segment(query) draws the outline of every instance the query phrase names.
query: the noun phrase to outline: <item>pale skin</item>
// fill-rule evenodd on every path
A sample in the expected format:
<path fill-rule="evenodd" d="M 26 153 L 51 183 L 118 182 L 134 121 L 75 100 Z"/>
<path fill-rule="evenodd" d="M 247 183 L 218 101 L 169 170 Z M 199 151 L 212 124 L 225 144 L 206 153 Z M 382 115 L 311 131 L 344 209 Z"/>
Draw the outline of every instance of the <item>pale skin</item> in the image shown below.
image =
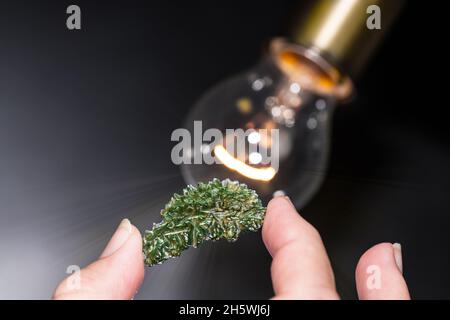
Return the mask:
<path fill-rule="evenodd" d="M 333 271 L 319 232 L 299 214 L 287 197 L 276 197 L 269 202 L 262 231 L 263 241 L 272 257 L 271 274 L 275 295 L 272 299 L 339 299 L 335 284 Z M 144 278 L 144 269 L 141 234 L 126 218 L 121 223 L 98 259 L 82 270 L 80 275 L 71 275 L 60 283 L 53 296 L 54 299 L 132 299 L 138 290 Z M 368 300 L 385 299 L 410 299 L 408 288 L 402 274 L 402 262 L 400 246 L 389 243 L 381 243 L 372 247 L 362 255 L 356 267 L 355 276 L 356 286 L 359 298 Z M 379 272 L 379 286 L 375 287 L 368 285 L 368 278 L 373 274 L 367 271 L 374 265 Z M 71 285 L 75 276 L 79 276 L 80 282 L 78 286 Z"/>

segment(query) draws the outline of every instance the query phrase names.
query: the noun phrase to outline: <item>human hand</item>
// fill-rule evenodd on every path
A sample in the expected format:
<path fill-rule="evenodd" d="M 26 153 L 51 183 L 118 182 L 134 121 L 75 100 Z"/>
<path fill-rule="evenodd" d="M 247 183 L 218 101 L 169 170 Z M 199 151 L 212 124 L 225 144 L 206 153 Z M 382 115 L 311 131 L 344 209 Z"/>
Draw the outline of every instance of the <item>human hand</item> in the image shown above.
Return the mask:
<path fill-rule="evenodd" d="M 274 299 L 340 299 L 335 287 L 333 271 L 319 233 L 315 228 L 299 215 L 290 201 L 287 197 L 276 197 L 270 201 L 268 205 L 262 232 L 264 242 L 273 259 L 271 268 L 272 280 L 275 293 Z M 357 291 L 360 299 L 374 300 L 379 299 L 410 299 L 408 289 L 402 274 L 402 261 L 401 250 L 398 244 L 394 245 L 390 243 L 381 243 L 371 248 L 363 254 L 357 265 L 355 274 Z M 373 271 L 379 272 L 379 286 L 374 287 L 368 285 L 368 281 Z"/>
<path fill-rule="evenodd" d="M 132 225 L 128 219 L 123 219 L 98 260 L 92 263 L 82 270 L 71 275 L 61 282 L 55 291 L 53 299 L 69 300 L 74 299 L 132 299 L 136 293 L 142 282 L 144 277 L 144 262 L 142 250 L 142 238 L 140 233 L 136 227 Z"/>
<path fill-rule="evenodd" d="M 335 286 L 333 272 L 320 236 L 316 229 L 300 216 L 287 198 L 278 197 L 269 202 L 262 232 L 264 242 L 273 259 L 271 270 L 276 299 L 339 299 Z M 60 283 L 54 294 L 53 299 L 131 299 L 141 285 L 144 275 L 144 268 L 142 252 L 142 239 L 138 230 L 126 218 L 121 223 L 98 260 L 81 270 L 80 274 L 73 274 Z M 371 248 L 361 258 L 356 269 L 356 282 L 359 299 L 409 299 L 409 292 L 401 271 L 401 250 L 389 243 L 382 243 Z M 380 289 L 370 289 L 366 283 L 370 274 L 366 273 L 368 266 L 377 266 L 381 274 Z M 79 277 L 79 286 L 73 286 L 74 277 Z"/>

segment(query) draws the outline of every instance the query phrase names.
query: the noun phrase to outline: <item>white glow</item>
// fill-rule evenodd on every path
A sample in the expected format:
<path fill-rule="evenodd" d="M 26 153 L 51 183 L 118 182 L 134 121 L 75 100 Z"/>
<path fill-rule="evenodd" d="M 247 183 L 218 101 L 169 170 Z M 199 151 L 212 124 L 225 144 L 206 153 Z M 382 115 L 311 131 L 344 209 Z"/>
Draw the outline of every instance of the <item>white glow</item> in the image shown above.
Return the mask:
<path fill-rule="evenodd" d="M 286 126 L 290 128 L 294 126 L 295 122 L 296 121 L 292 118 L 288 118 L 290 119 L 286 119 L 285 124 Z"/>
<path fill-rule="evenodd" d="M 326 104 L 325 100 L 321 99 L 318 99 L 315 104 L 317 109 L 320 110 L 321 110 L 325 109 L 326 105 Z"/>
<path fill-rule="evenodd" d="M 234 170 L 243 175 L 251 179 L 263 181 L 268 181 L 272 179 L 275 175 L 277 171 L 273 167 L 259 168 L 254 168 L 235 158 L 230 154 L 227 151 L 222 145 L 218 145 L 214 147 L 214 153 L 217 158 L 227 167 L 232 170 Z"/>
<path fill-rule="evenodd" d="M 283 118 L 290 119 L 294 118 L 295 112 L 291 109 L 287 109 L 283 111 L 283 115 L 285 117 Z"/>
<path fill-rule="evenodd" d="M 292 83 L 290 86 L 290 91 L 295 94 L 298 94 L 299 93 L 301 88 L 299 84 L 297 83 Z"/>
<path fill-rule="evenodd" d="M 317 120 L 315 118 L 311 118 L 307 120 L 307 127 L 312 130 L 316 128 L 318 123 L 317 124 Z"/>
<path fill-rule="evenodd" d="M 279 117 L 281 115 L 281 111 L 282 112 L 280 107 L 273 107 L 271 110 L 272 116 L 277 117 Z"/>
<path fill-rule="evenodd" d="M 248 136 L 247 138 L 249 143 L 254 144 L 256 144 L 260 142 L 261 138 L 260 134 L 257 132 L 251 132 Z"/>
<path fill-rule="evenodd" d="M 277 103 L 277 98 L 272 96 L 271 96 L 267 98 L 266 98 L 265 102 L 267 106 L 272 107 Z"/>
<path fill-rule="evenodd" d="M 256 91 L 260 91 L 264 86 L 264 80 L 260 79 L 255 80 L 252 84 L 252 89 Z"/>
<path fill-rule="evenodd" d="M 254 152 L 249 154 L 249 162 L 252 164 L 257 164 L 261 163 L 262 159 L 262 158 L 261 154 L 257 152 Z"/>

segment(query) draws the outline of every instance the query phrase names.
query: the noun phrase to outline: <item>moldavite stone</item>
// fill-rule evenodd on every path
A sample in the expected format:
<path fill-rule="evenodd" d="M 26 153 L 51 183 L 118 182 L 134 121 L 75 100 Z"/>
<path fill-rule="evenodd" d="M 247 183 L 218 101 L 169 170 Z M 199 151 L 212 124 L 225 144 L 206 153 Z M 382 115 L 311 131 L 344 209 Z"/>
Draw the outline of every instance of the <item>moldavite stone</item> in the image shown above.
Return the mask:
<path fill-rule="evenodd" d="M 171 257 L 177 257 L 190 246 L 195 247 L 207 240 L 217 240 L 223 238 L 229 241 L 236 241 L 240 233 L 245 230 L 256 231 L 261 227 L 264 219 L 265 209 L 255 191 L 236 181 L 214 179 L 207 183 L 199 183 L 197 187 L 189 186 L 184 189 L 181 195 L 175 194 L 161 212 L 163 218 L 162 222 L 153 225 L 152 231 L 145 231 L 143 239 L 143 247 L 145 262 L 148 266 L 159 264 Z"/>

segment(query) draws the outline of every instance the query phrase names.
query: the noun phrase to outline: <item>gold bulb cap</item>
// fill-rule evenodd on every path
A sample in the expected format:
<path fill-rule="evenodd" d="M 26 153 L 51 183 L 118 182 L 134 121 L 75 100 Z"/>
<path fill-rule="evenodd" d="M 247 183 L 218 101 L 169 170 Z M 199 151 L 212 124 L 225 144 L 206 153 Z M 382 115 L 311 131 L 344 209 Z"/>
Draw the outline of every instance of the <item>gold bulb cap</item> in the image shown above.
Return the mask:
<path fill-rule="evenodd" d="M 297 23 L 293 29 L 291 39 L 295 42 L 315 50 L 345 73 L 354 78 L 359 75 L 376 47 L 396 18 L 404 4 L 406 0 L 315 0 L 308 3 L 309 7 L 296 18 Z"/>
<path fill-rule="evenodd" d="M 270 52 L 274 60 L 278 67 L 287 78 L 298 83 L 305 88 L 320 95 L 334 97 L 341 101 L 346 100 L 353 93 L 353 83 L 349 76 L 342 73 L 332 64 L 331 64 L 312 48 L 308 48 L 298 44 L 293 43 L 283 38 L 276 38 L 272 40 L 270 47 Z"/>

